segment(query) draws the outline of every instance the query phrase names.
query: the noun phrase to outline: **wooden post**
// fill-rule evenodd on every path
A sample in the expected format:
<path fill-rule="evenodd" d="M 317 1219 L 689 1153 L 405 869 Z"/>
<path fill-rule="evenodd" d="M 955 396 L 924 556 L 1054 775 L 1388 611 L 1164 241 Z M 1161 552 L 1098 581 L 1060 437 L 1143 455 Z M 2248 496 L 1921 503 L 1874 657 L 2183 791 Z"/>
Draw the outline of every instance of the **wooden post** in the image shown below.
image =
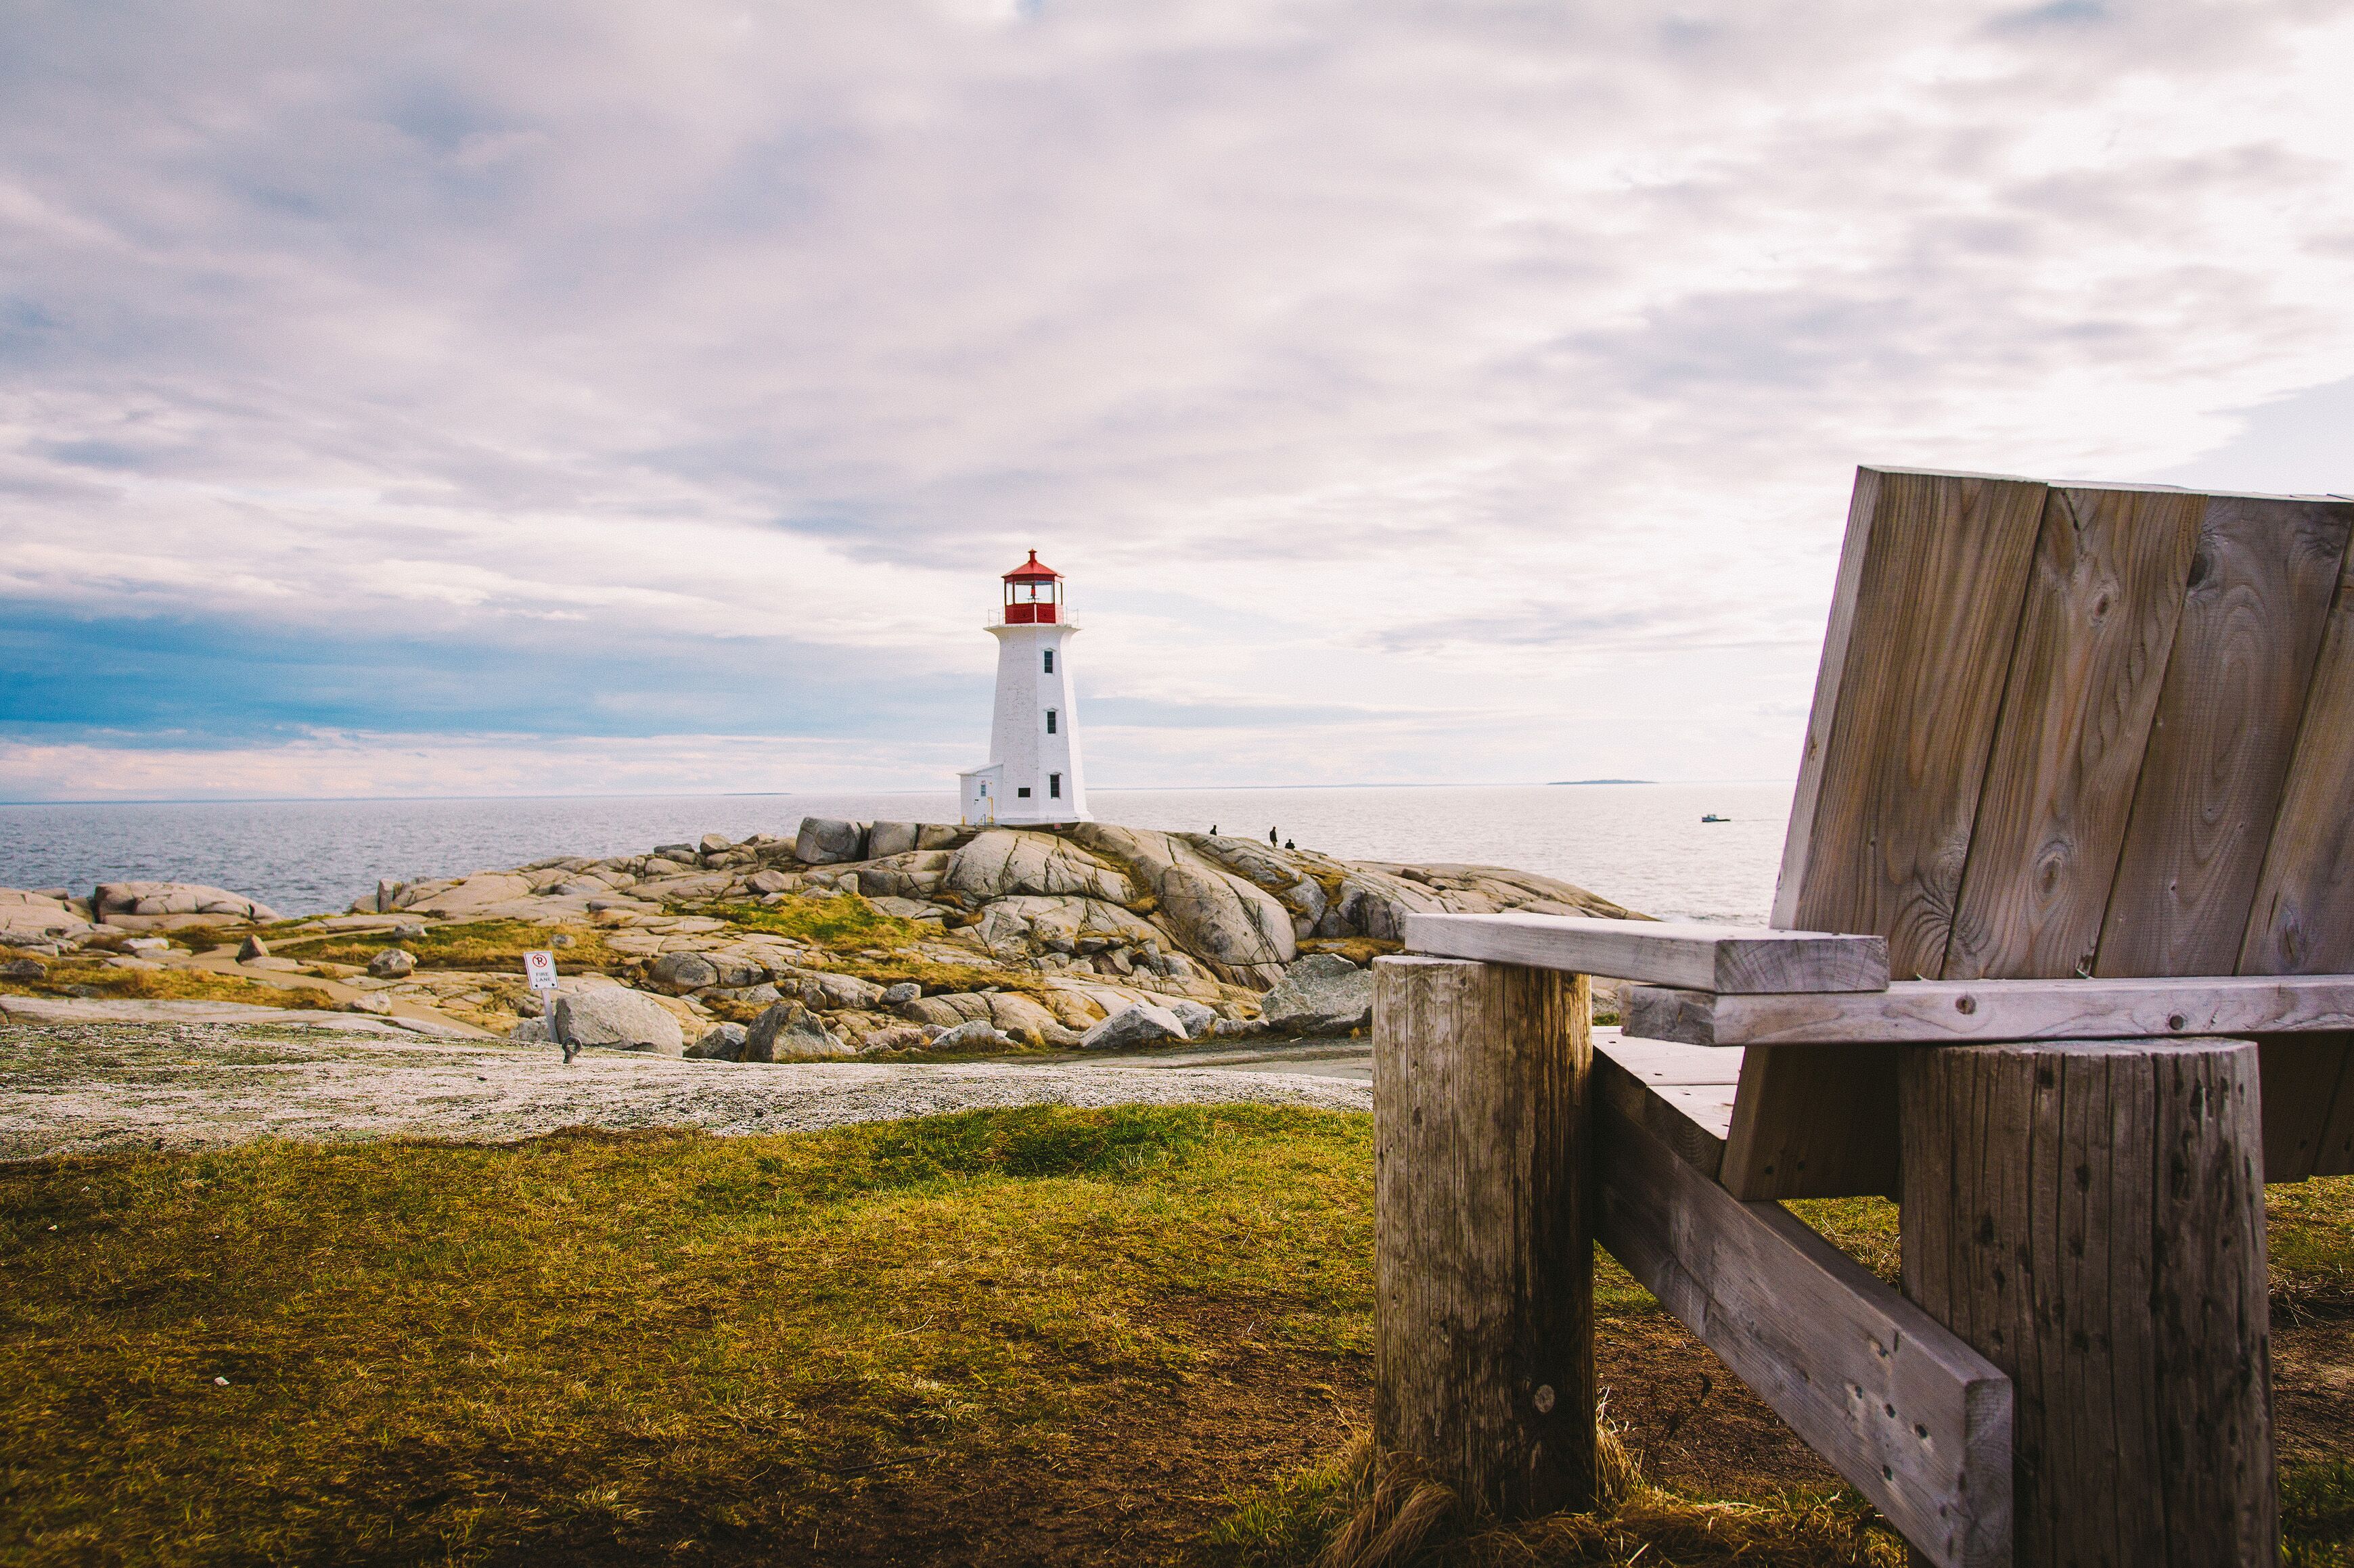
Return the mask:
<path fill-rule="evenodd" d="M 1415 1455 L 1477 1515 L 1511 1520 L 1594 1505 L 1596 1485 L 1587 1093 L 1591 1072 L 1587 976 L 1469 961 L 1405 957 L 1375 961 L 1374 1048 L 1377 1362 L 1373 1435 L 1383 1452 Z"/>
<path fill-rule="evenodd" d="M 1901 1072 L 1903 1282 L 1906 1295 L 2014 1379 L 2016 1563 L 2021 1568 L 2082 1563 L 2184 1568 L 2277 1562 L 2277 1519 L 2268 1381 L 2268 1313 L 2257 1049 L 2247 1041 L 2204 1039 L 2029 1044 L 1907 1050 Z"/>

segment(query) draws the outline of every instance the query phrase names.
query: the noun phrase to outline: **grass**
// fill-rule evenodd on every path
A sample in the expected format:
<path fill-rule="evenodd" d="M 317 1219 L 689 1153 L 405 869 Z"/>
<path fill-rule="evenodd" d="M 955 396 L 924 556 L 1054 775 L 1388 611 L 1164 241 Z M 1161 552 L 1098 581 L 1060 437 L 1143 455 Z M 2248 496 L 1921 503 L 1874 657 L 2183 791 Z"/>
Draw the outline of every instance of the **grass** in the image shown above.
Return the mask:
<path fill-rule="evenodd" d="M 678 906 L 678 912 L 719 919 L 744 929 L 769 932 L 827 948 L 846 950 L 902 946 L 930 936 L 919 924 L 883 914 L 860 894 L 842 893 L 827 899 L 788 894 L 773 905 L 716 902 Z"/>
<path fill-rule="evenodd" d="M 908 980 L 920 984 L 927 995 L 952 992 L 976 992 L 991 989 L 1038 997 L 1049 995 L 1052 990 L 1036 972 L 940 962 L 910 957 L 887 959 L 839 960 L 832 966 L 832 970 L 886 985 Z"/>
<path fill-rule="evenodd" d="M 790 937 L 825 949 L 834 958 L 831 969 L 886 986 L 905 980 L 918 983 L 927 994 L 976 991 L 992 988 L 1042 998 L 1052 990 L 1036 972 L 938 961 L 892 950 L 922 940 L 940 940 L 939 933 L 921 924 L 885 915 L 860 895 L 843 893 L 828 899 L 788 895 L 774 905 L 716 903 L 681 906 L 680 912 L 720 919 L 735 927 Z M 858 956 L 868 949 L 881 949 L 888 955 L 875 959 Z"/>
<path fill-rule="evenodd" d="M 559 963 L 567 973 L 586 970 L 610 972 L 641 961 L 607 945 L 602 930 L 581 925 L 551 926 L 520 919 L 493 919 L 429 926 L 422 936 L 396 941 L 387 931 L 338 932 L 318 941 L 284 941 L 283 955 L 307 961 L 364 966 L 378 953 L 398 947 L 413 954 L 420 969 L 520 972 L 525 951 L 548 948 L 553 935 L 571 935 L 573 943 L 557 950 Z"/>
<path fill-rule="evenodd" d="M 1074 1457 L 1106 1411 L 1219 1397 L 1207 1373 L 1232 1358 L 1236 1336 L 1336 1376 L 1359 1375 L 1369 1330 L 1368 1119 L 1244 1107 L 1146 1111 L 1018 1110 L 779 1138 L 565 1136 L 510 1147 L 253 1145 L 227 1153 L 36 1162 L 0 1169 L 0 1559 L 12 1563 L 446 1562 L 748 1560 L 825 1526 L 889 1532 L 899 1513 L 860 1513 L 883 1481 L 923 1493 L 930 1477 L 1008 1475 L 1006 1496 Z"/>
<path fill-rule="evenodd" d="M 1415 1495 L 1350 1441 L 1371 1377 L 1371 1123 L 1367 1117 L 1240 1107 L 993 1111 L 780 1137 L 572 1133 L 512 1145 L 254 1143 L 230 1151 L 40 1160 L 0 1166 L 0 1563 L 402 1563 L 1055 1561 L 1306 1566 L 1384 1486 Z M 1430 1563 L 1893 1564 L 1902 1551 L 1857 1499 L 1827 1486 L 1749 1493 L 1650 1484 L 1622 1461 L 1603 1510 L 1434 1542 Z M 2275 1287 L 2325 1314 L 2354 1254 L 2354 1180 L 2274 1189 Z M 2290 1564 L 2354 1563 L 2354 1473 L 2344 1459 L 2289 1467 L 2282 1493 Z M 1893 1267 L 1893 1207 L 1870 1199 L 1802 1204 L 1804 1215 L 1883 1274 Z M 1606 1258 L 1596 1275 L 1605 1347 L 1678 1330 Z"/>
<path fill-rule="evenodd" d="M 128 969 L 100 962 L 69 960 L 51 963 L 40 980 L 0 982 L 0 993 L 44 996 L 94 995 L 111 999 L 185 1000 L 214 1001 L 302 1011 L 337 1011 L 342 1005 L 323 991 L 310 987 L 279 987 L 232 977 L 181 969 Z"/>
<path fill-rule="evenodd" d="M 2354 1568 L 2354 1462 L 2342 1458 L 2328 1462 L 2291 1467 L 2284 1473 L 2282 1491 L 2283 1558 L 2286 1568 Z"/>
<path fill-rule="evenodd" d="M 1795 1492 L 1757 1503 L 1692 1499 L 1646 1481 L 1606 1417 L 1600 1436 L 1601 1500 L 1591 1512 L 1556 1515 L 1511 1529 L 1465 1527 L 1450 1494 L 1424 1481 L 1412 1465 L 1380 1467 L 1370 1442 L 1361 1436 L 1336 1457 L 1255 1494 L 1209 1532 L 1204 1544 L 1238 1568 L 1300 1568 L 1318 1563 L 1368 1564 L 1405 1561 L 1436 1568 L 1523 1568 L 1531 1564 L 1623 1564 L 1641 1560 L 1693 1568 L 1905 1568 L 1904 1546 L 1856 1495 Z"/>
<path fill-rule="evenodd" d="M 2354 1180 L 2337 1179 L 2277 1185 L 2266 1188 L 2267 1243 L 2272 1293 L 2277 1313 L 2294 1319 L 2319 1312 L 2342 1317 L 2354 1312 Z"/>
<path fill-rule="evenodd" d="M 940 962 L 891 950 L 940 936 L 921 924 L 885 915 L 860 895 L 841 894 L 830 898 L 787 895 L 776 904 L 705 903 L 678 905 L 673 913 L 718 919 L 737 928 L 790 937 L 829 952 L 832 969 L 885 985 L 913 980 L 928 994 L 997 989 L 1043 997 L 1052 990 L 1036 972 Z M 547 947 L 550 936 L 560 930 L 574 937 L 574 944 L 557 951 L 563 970 L 626 974 L 645 961 L 608 946 L 603 930 L 578 925 L 549 926 L 519 919 L 495 919 L 429 926 L 423 937 L 396 941 L 386 930 L 309 935 L 302 922 L 283 923 L 282 937 L 265 927 L 259 934 L 284 957 L 363 967 L 379 952 L 397 946 L 413 953 L 420 969 L 478 971 L 520 970 L 524 952 Z M 889 954 L 879 959 L 859 956 L 871 948 Z M 728 1017 L 737 1012 L 723 1005 L 717 1010 Z"/>

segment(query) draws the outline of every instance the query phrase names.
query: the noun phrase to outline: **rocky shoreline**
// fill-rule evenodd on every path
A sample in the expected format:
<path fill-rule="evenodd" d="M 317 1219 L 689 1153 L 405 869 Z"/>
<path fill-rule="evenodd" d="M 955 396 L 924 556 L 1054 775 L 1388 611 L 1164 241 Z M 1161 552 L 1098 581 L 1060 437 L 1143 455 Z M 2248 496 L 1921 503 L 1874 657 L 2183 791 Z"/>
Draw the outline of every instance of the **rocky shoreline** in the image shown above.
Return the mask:
<path fill-rule="evenodd" d="M 1574 884 L 1493 866 L 1355 862 L 1239 839 L 1089 824 L 1054 830 L 809 819 L 791 836 L 705 837 L 611 858 L 561 857 L 453 878 L 384 881 L 344 914 L 289 920 L 247 896 L 216 886 L 133 882 L 101 884 L 85 898 L 63 889 L 0 890 L 0 990 L 37 995 L 220 995 L 225 987 L 274 988 L 302 1006 L 365 1012 L 460 1033 L 732 1061 L 818 1060 L 1055 1048 L 1116 1049 L 1270 1033 L 1298 1036 L 1346 1034 L 1370 1024 L 1372 958 L 1396 948 L 1407 913 L 1505 911 L 1641 918 Z M 550 948 L 567 975 L 550 1010 L 521 982 L 520 951 Z"/>

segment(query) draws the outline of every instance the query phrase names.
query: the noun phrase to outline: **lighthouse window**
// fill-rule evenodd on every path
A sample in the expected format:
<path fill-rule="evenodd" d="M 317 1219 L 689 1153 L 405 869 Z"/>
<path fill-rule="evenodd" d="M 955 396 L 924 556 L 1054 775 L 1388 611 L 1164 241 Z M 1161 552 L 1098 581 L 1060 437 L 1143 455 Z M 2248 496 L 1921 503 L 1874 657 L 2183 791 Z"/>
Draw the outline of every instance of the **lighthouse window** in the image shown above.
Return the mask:
<path fill-rule="evenodd" d="M 1061 783 L 1061 777 L 1059 773 L 1050 774 L 1050 798 L 1060 799 L 1062 795 Z"/>
<path fill-rule="evenodd" d="M 1057 733 L 1057 716 L 1056 710 L 1047 709 L 1045 715 L 1045 726 L 1046 733 L 1050 735 Z"/>
<path fill-rule="evenodd" d="M 1032 792 L 1030 787 L 1017 787 L 1017 798 L 1028 799 Z"/>
<path fill-rule="evenodd" d="M 1050 674 L 1055 672 L 1055 652 L 1050 649 L 1044 652 L 1044 673 Z"/>

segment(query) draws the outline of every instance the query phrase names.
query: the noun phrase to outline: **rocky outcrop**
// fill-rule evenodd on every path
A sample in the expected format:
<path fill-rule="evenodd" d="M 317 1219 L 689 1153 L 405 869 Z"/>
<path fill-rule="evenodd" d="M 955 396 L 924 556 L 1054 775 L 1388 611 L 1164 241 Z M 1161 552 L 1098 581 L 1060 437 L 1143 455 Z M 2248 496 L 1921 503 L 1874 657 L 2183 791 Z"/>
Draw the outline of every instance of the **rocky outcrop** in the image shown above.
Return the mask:
<path fill-rule="evenodd" d="M 207 917 L 210 924 L 271 923 L 281 918 L 277 911 L 245 895 L 210 885 L 171 882 L 122 882 L 98 884 L 90 904 L 94 921 L 133 929 L 162 922 L 190 926 L 206 923 L 191 917 Z"/>
<path fill-rule="evenodd" d="M 921 826 L 914 822 L 877 821 L 869 828 L 866 855 L 871 860 L 882 860 L 915 851 L 918 846 Z"/>
<path fill-rule="evenodd" d="M 1342 883 L 1331 927 L 1318 934 L 1337 937 L 1360 934 L 1389 941 L 1403 938 L 1403 915 L 1411 911 L 1461 913 L 1516 912 L 1616 918 L 1644 918 L 1620 906 L 1568 883 L 1538 874 L 1488 866 L 1448 863 L 1417 865 L 1353 862 Z"/>
<path fill-rule="evenodd" d="M 818 818 L 804 818 L 796 835 L 793 853 L 798 859 L 808 864 L 836 864 L 867 859 L 868 823 Z"/>
<path fill-rule="evenodd" d="M 455 918 L 486 918 L 507 913 L 504 906 L 527 902 L 536 891 L 529 878 L 522 874 L 483 872 L 461 879 L 403 885 L 388 907 Z M 560 884 L 549 883 L 546 890 L 552 893 Z"/>
<path fill-rule="evenodd" d="M 984 1022 L 1005 1033 L 1033 1044 L 1063 1043 L 1062 1036 L 1072 1033 L 1064 1021 L 1040 1002 L 1019 992 L 995 991 L 939 994 L 910 1000 L 898 1005 L 899 1015 L 919 1024 L 951 1027 L 969 1022 Z"/>
<path fill-rule="evenodd" d="M 649 978 L 653 984 L 675 996 L 721 985 L 721 971 L 713 959 L 700 952 L 682 951 L 661 955 L 650 968 Z"/>
<path fill-rule="evenodd" d="M 737 1061 L 742 1056 L 748 1033 L 745 1025 L 733 1022 L 723 1022 L 707 1031 L 684 1051 L 684 1055 L 690 1059 Z"/>
<path fill-rule="evenodd" d="M 861 863 L 857 873 L 857 890 L 868 897 L 888 896 L 907 899 L 930 899 L 941 892 L 946 873 L 953 857 L 949 851 L 908 851 Z"/>
<path fill-rule="evenodd" d="M 609 986 L 667 1015 L 684 1038 L 727 1054 L 721 1022 L 770 1019 L 758 1049 L 811 1057 L 912 1049 L 929 1034 L 978 1022 L 1012 1040 L 1065 1045 L 1138 1007 L 1170 1016 L 1186 1038 L 1274 1026 L 1287 1033 L 1362 1027 L 1363 960 L 1396 944 L 1409 912 L 1509 910 L 1625 916 L 1621 907 L 1559 880 L 1489 866 L 1351 862 L 1242 839 L 1091 824 L 1060 830 L 808 820 L 790 836 L 707 834 L 603 860 L 566 856 L 458 877 L 382 882 L 346 916 L 319 919 L 232 955 L 205 939 L 178 935 L 169 950 L 118 961 L 225 967 L 247 978 L 314 964 L 321 937 L 366 932 L 371 953 L 388 937 L 403 952 L 379 956 L 366 977 L 334 964 L 361 1007 L 426 1007 L 503 1034 L 540 1005 L 512 973 L 467 973 L 452 968 L 431 933 L 449 922 L 514 918 L 546 927 L 570 992 Z M 53 890 L 0 893 L 0 942 L 37 958 L 124 943 L 134 927 L 249 924 L 274 912 L 217 887 L 106 884 L 95 902 L 183 912 L 117 915 L 123 926 L 92 924 L 92 904 Z M 563 949 L 577 942 L 597 958 L 576 976 Z M 438 955 L 431 969 L 406 963 L 418 951 Z M 826 905 L 855 894 L 866 907 Z"/>
<path fill-rule="evenodd" d="M 1316 934 L 1331 900 L 1318 874 L 1336 878 L 1346 874 L 1346 864 L 1310 853 L 1284 852 L 1249 838 L 1183 834 L 1183 841 L 1217 866 L 1261 889 L 1281 904 L 1289 916 L 1295 938 L 1303 940 Z"/>
<path fill-rule="evenodd" d="M 949 859 L 942 883 L 943 889 L 972 903 L 1020 895 L 1075 895 L 1123 905 L 1138 895 L 1126 871 L 1077 843 L 1051 833 L 1002 829 L 985 830 Z"/>
<path fill-rule="evenodd" d="M 1184 1022 L 1170 1011 L 1149 1003 L 1138 1003 L 1109 1016 L 1086 1033 L 1079 1043 L 1083 1049 L 1098 1050 L 1136 1049 L 1183 1041 L 1189 1036 Z"/>
<path fill-rule="evenodd" d="M 1006 1036 L 986 1021 L 975 1020 L 960 1023 L 929 1038 L 928 1044 L 934 1050 L 961 1050 L 990 1049 L 1003 1046 L 1009 1043 Z"/>
<path fill-rule="evenodd" d="M 1298 951 L 1291 916 L 1276 898 L 1249 880 L 1227 873 L 1179 836 L 1101 823 L 1087 823 L 1071 830 L 1071 836 L 1101 856 L 1121 862 L 1154 900 L 1156 921 L 1187 951 L 1206 962 L 1220 978 L 1257 988 L 1272 984 Z"/>
<path fill-rule="evenodd" d="M 826 1029 L 821 1022 L 798 1003 L 782 1002 L 767 1010 L 748 1027 L 740 1059 L 747 1062 L 781 1062 L 836 1059 L 856 1055 L 855 1051 Z"/>
<path fill-rule="evenodd" d="M 818 970 L 787 969 L 777 976 L 780 990 L 790 986 L 797 990 L 802 1004 L 814 1011 L 834 1011 L 873 1008 L 880 1002 L 886 988 L 856 977 Z"/>
<path fill-rule="evenodd" d="M 681 1056 L 684 1050 L 684 1032 L 676 1017 L 651 998 L 620 987 L 604 987 L 557 995 L 552 1031 L 557 1043 L 574 1046 L 602 1046 Z"/>
<path fill-rule="evenodd" d="M 88 905 L 71 899 L 65 889 L 37 890 L 0 889 L 0 942 L 18 948 L 83 940 L 93 934 L 93 925 L 88 917 Z"/>
<path fill-rule="evenodd" d="M 1261 1015 L 1272 1033 L 1315 1035 L 1341 1034 L 1371 1025 L 1373 983 L 1373 973 L 1332 954 L 1312 954 L 1295 964 L 1262 1001 Z"/>

